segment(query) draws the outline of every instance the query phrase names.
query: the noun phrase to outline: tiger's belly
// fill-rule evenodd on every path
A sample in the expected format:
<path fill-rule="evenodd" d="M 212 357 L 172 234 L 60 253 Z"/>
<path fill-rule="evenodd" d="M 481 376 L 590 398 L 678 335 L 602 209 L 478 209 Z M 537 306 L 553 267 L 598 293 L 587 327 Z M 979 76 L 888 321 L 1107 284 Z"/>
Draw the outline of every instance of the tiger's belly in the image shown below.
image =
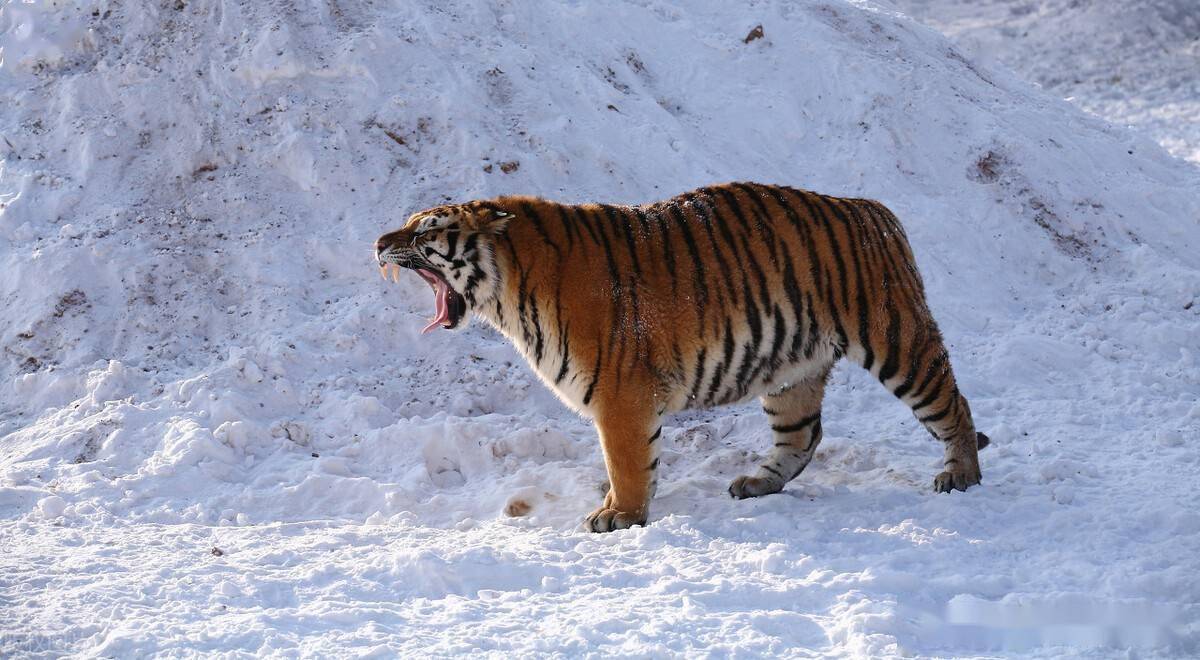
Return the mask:
<path fill-rule="evenodd" d="M 781 359 L 777 364 L 770 362 L 768 354 L 751 356 L 751 366 L 743 367 L 744 362 L 732 361 L 733 368 L 726 368 L 723 356 L 711 361 L 706 350 L 704 373 L 698 388 L 694 377 L 676 387 L 669 398 L 668 410 L 702 409 L 741 403 L 753 398 L 787 389 L 793 385 L 813 378 L 822 377 L 837 357 L 835 350 L 830 345 L 816 348 L 810 355 L 798 355 L 793 359 Z"/>

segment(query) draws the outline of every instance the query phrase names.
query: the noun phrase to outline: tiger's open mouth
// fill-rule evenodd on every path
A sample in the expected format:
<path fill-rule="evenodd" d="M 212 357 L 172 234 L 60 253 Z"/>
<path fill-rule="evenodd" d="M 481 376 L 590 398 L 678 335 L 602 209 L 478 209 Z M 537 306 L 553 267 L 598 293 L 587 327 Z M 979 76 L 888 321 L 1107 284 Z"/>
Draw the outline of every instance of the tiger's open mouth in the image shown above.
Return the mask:
<path fill-rule="evenodd" d="M 435 270 L 422 267 L 411 267 L 415 272 L 430 285 L 434 292 L 435 300 L 435 315 L 422 330 L 422 334 L 427 333 L 440 326 L 446 329 L 453 329 L 458 326 L 465 314 L 466 304 L 463 296 L 454 291 L 443 276 Z M 385 263 L 380 266 L 381 275 L 386 279 L 390 269 L 393 281 L 397 281 L 401 266 L 393 263 Z"/>

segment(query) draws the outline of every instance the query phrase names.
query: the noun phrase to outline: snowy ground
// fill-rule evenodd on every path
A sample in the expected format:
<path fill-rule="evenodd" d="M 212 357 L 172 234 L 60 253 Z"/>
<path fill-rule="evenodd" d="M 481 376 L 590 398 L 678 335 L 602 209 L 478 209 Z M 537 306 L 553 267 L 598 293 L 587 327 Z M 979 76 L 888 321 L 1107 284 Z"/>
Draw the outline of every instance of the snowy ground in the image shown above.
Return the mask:
<path fill-rule="evenodd" d="M 1043 86 L 1047 92 L 1067 98 L 1116 124 L 1129 125 L 1147 133 L 1174 155 L 1200 164 L 1200 5 L 1194 0 L 1143 0 L 1118 2 L 1110 0 L 890 0 L 903 11 L 947 34 L 972 57 L 985 62 L 1000 62 Z"/>
<path fill-rule="evenodd" d="M 445 653 L 658 655 L 1185 656 L 1200 654 L 1200 514 L 1195 507 L 1200 433 L 1200 171 L 1137 133 L 1111 126 L 1000 68 L 977 63 L 931 29 L 872 3 L 825 0 L 681 9 L 662 2 L 261 3 L 135 1 L 4 4 L 0 10 L 0 269 L 0 655 L 299 654 Z M 993 445 L 982 454 L 983 486 L 941 497 L 928 488 L 941 452 L 900 404 L 856 368 L 838 368 L 826 402 L 824 443 L 810 468 L 780 496 L 733 502 L 724 491 L 770 444 L 756 405 L 675 418 L 665 429 L 660 489 L 647 527 L 596 536 L 579 530 L 580 519 L 600 501 L 604 466 L 589 424 L 565 411 L 492 330 L 417 334 L 432 306 L 423 282 L 380 283 L 369 255 L 372 240 L 411 211 L 440 201 L 523 191 L 566 200 L 646 201 L 732 178 L 777 182 L 885 200 L 906 223 L 963 388 Z M 743 41 L 761 23 L 765 37 Z"/>

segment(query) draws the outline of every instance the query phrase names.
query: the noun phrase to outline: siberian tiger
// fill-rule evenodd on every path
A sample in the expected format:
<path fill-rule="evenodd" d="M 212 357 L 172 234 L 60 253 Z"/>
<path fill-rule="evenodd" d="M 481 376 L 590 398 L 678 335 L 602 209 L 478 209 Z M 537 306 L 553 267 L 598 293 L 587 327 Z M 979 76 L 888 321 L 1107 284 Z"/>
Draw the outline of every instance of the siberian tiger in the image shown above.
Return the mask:
<path fill-rule="evenodd" d="M 402 228 L 379 237 L 375 247 L 381 273 L 396 278 L 400 268 L 412 269 L 434 289 L 436 313 L 424 330 L 459 328 L 471 312 L 483 318 L 511 340 L 546 384 L 570 407 L 595 420 L 611 485 L 602 505 L 585 519 L 587 529 L 602 532 L 645 524 L 654 489 L 663 415 L 675 411 L 728 404 L 759 395 L 774 434 L 774 446 L 755 474 L 735 478 L 727 491 L 737 499 L 776 493 L 807 466 L 822 436 L 821 403 L 830 369 L 843 355 L 860 364 L 912 409 L 921 423 L 944 444 L 944 470 L 934 478 L 935 491 L 963 490 L 981 481 L 977 452 L 988 440 L 976 431 L 967 401 L 959 392 L 942 338 L 929 310 L 911 249 L 896 217 L 877 201 L 832 197 L 781 186 L 733 183 L 703 188 L 660 202 L 639 206 L 596 204 L 568 205 L 521 195 L 440 206 L 413 214 Z"/>

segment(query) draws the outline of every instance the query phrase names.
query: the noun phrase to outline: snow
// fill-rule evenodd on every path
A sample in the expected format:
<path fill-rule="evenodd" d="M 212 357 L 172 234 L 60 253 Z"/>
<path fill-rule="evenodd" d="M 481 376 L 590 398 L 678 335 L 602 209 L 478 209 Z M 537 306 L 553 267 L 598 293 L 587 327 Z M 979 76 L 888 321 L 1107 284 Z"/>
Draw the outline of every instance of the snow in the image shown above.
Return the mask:
<path fill-rule="evenodd" d="M 1195 508 L 1200 422 L 1200 171 L 1141 134 L 1117 127 L 970 55 L 887 5 L 833 0 L 679 7 L 658 1 L 286 4 L 128 1 L 7 3 L 1 8 L 0 299 L 0 655 L 280 654 L 723 655 L 1185 656 L 1200 653 L 1200 517 Z M 569 201 L 642 202 L 736 178 L 881 199 L 905 222 L 962 387 L 992 445 L 981 454 L 983 485 L 940 497 L 928 487 L 941 453 L 907 410 L 857 367 L 838 367 L 826 399 L 823 443 L 810 467 L 780 495 L 734 502 L 724 490 L 769 448 L 765 418 L 754 405 L 673 417 L 664 428 L 660 483 L 649 526 L 595 536 L 578 524 L 600 502 L 605 473 L 594 431 L 555 400 L 498 334 L 480 325 L 419 335 L 433 302 L 419 277 L 381 283 L 371 257 L 372 240 L 416 210 L 444 201 L 526 192 Z M 1165 120 L 1160 131 L 1191 145 L 1188 126 Z"/>
<path fill-rule="evenodd" d="M 976 60 L 1000 62 L 1041 85 L 1046 91 L 1069 99 L 1108 120 L 1142 130 L 1174 155 L 1200 164 L 1200 26 L 1200 17 L 1195 0 L 1142 0 L 1138 2 L 1085 2 L 1070 0 L 891 0 L 899 9 L 947 34 Z"/>

